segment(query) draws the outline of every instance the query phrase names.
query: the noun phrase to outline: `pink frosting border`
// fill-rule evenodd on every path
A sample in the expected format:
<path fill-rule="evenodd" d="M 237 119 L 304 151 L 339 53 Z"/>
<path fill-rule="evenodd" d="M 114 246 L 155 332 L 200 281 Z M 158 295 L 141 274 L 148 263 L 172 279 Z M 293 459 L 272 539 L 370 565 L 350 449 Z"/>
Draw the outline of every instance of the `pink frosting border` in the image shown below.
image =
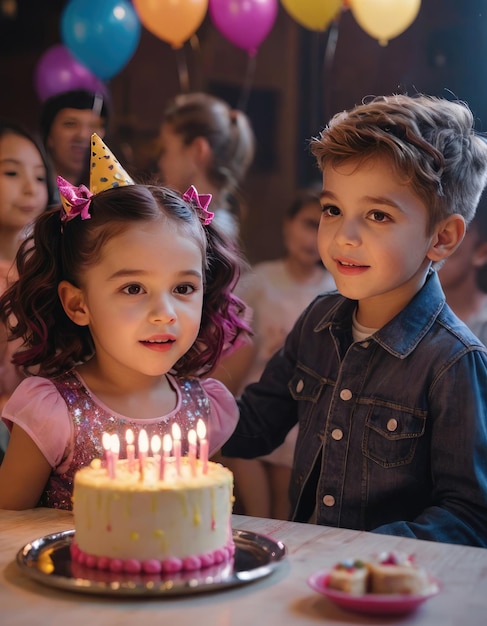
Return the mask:
<path fill-rule="evenodd" d="M 91 555 L 81 550 L 75 541 L 71 542 L 70 550 L 73 561 L 91 568 L 118 573 L 126 573 L 135 574 L 139 573 L 158 574 L 174 573 L 184 571 L 194 571 L 222 563 L 231 560 L 235 553 L 235 544 L 231 538 L 226 545 L 219 549 L 200 555 L 186 557 L 181 559 L 174 557 L 160 560 L 156 559 L 141 560 L 135 559 L 121 559 Z"/>

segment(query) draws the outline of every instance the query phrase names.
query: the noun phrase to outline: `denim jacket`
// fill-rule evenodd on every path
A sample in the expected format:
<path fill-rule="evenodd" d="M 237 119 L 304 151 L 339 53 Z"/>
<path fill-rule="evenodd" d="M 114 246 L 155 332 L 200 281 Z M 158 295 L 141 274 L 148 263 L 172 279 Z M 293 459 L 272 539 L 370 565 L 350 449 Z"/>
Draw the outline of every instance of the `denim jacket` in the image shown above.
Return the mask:
<path fill-rule="evenodd" d="M 487 349 L 448 308 L 436 272 L 431 273 L 421 290 L 397 316 L 365 341 L 352 341 L 352 315 L 357 303 L 338 295 L 319 296 L 301 315 L 282 348 L 270 361 L 259 382 L 248 386 L 239 401 L 240 419 L 236 430 L 222 450 L 224 455 L 251 458 L 265 454 L 277 447 L 296 422 L 300 422 L 290 489 L 291 520 L 307 522 L 314 510 L 319 524 L 454 543 L 487 547 Z"/>

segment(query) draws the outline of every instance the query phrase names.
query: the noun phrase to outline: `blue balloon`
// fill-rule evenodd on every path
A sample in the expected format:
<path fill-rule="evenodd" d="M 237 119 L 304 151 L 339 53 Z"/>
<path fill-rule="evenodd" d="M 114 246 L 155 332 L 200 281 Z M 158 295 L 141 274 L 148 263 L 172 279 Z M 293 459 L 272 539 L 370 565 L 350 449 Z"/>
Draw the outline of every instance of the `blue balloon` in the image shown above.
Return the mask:
<path fill-rule="evenodd" d="M 97 77 L 103 80 L 109 79 L 120 71 L 128 62 L 134 53 L 140 40 L 141 28 L 140 21 L 131 3 L 125 0 L 70 0 L 63 12 L 61 18 L 61 32 L 63 43 L 77 59 L 93 72 Z"/>

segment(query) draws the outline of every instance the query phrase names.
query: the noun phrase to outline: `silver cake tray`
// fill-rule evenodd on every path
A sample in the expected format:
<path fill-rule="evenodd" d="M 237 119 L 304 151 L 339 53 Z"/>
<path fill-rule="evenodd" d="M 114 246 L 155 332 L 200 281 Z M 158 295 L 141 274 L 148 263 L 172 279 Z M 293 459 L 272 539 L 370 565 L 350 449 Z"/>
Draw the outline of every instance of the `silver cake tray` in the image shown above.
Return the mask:
<path fill-rule="evenodd" d="M 153 575 L 145 574 L 124 574 L 92 569 L 71 560 L 70 547 L 75 531 L 71 530 L 45 535 L 26 544 L 17 554 L 17 564 L 26 575 L 39 582 L 55 588 L 90 594 L 142 596 L 172 596 L 214 591 L 248 583 L 267 576 L 277 568 L 286 555 L 286 548 L 284 544 L 269 537 L 245 530 L 233 529 L 233 537 L 236 548 L 234 559 L 229 562 L 192 572 Z"/>

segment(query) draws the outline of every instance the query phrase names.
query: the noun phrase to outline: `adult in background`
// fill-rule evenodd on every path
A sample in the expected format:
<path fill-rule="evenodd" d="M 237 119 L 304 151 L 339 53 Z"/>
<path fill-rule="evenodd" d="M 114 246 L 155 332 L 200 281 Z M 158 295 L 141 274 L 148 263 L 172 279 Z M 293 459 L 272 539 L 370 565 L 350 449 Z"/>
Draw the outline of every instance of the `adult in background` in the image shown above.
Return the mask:
<path fill-rule="evenodd" d="M 61 176 L 73 184 L 88 184 L 90 140 L 92 133 L 96 132 L 100 137 L 104 138 L 109 119 L 109 106 L 107 98 L 104 94 L 83 90 L 73 90 L 54 95 L 45 101 L 42 106 L 40 122 L 43 141 L 54 168 L 55 174 Z"/>

